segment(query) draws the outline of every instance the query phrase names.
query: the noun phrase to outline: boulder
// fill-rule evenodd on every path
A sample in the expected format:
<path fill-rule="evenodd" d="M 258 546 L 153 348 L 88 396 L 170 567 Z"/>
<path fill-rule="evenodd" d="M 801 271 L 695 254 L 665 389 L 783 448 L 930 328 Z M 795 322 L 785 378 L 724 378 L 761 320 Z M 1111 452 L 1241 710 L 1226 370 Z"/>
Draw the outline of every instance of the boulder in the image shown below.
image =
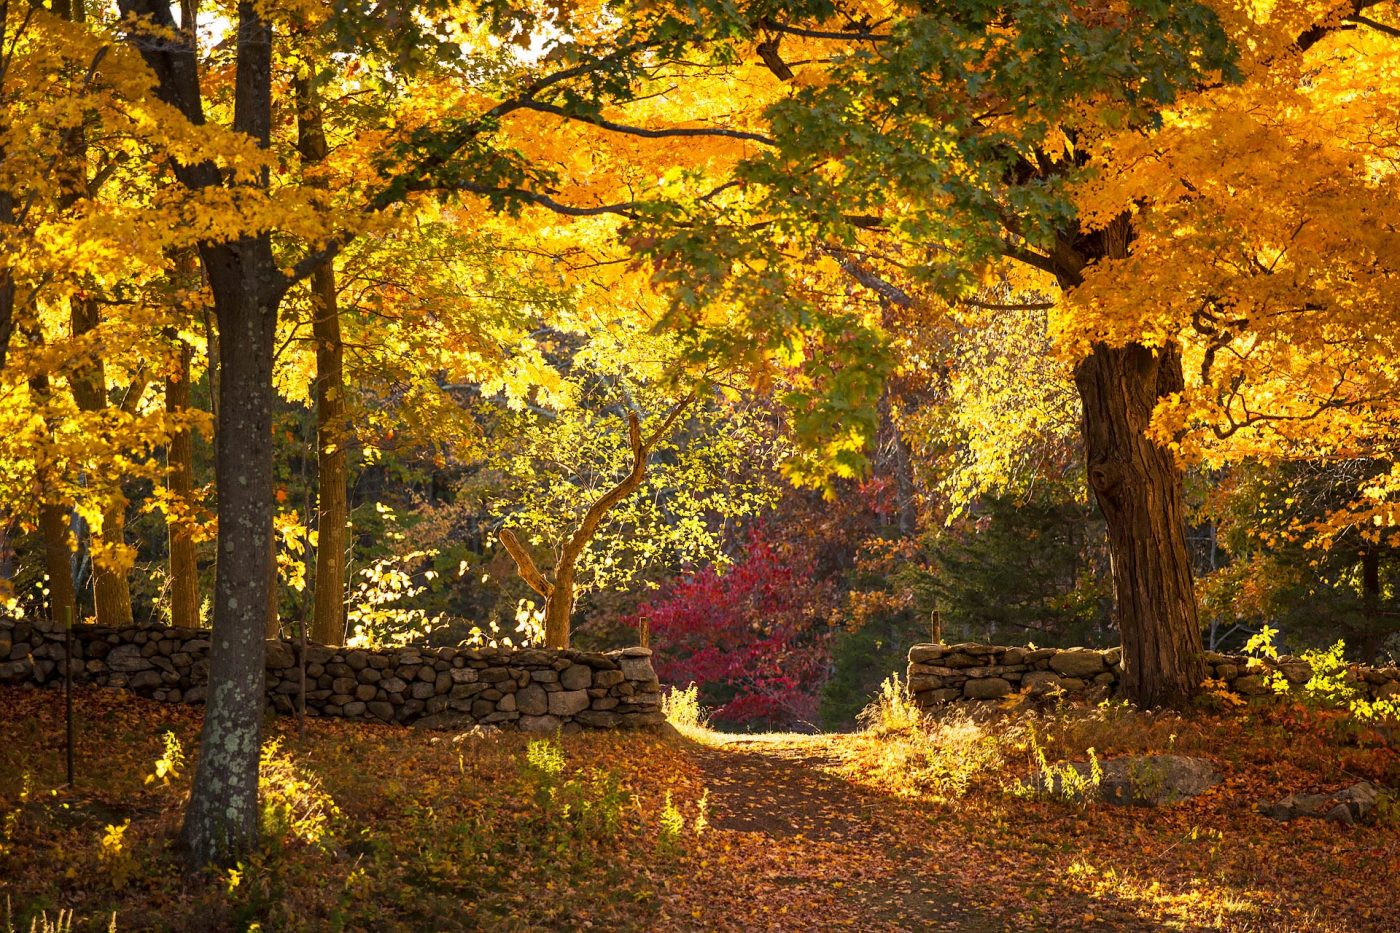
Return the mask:
<path fill-rule="evenodd" d="M 620 666 L 626 680 L 639 681 L 654 680 L 656 676 L 649 658 L 641 657 L 623 657 L 620 662 Z"/>
<path fill-rule="evenodd" d="M 543 715 L 522 715 L 518 721 L 519 729 L 524 732 L 535 733 L 553 733 L 561 727 L 562 721 L 555 716 L 547 714 Z"/>
<path fill-rule="evenodd" d="M 1035 792 L 1070 798 L 1093 794 L 1096 800 L 1109 804 L 1153 807 L 1171 804 L 1199 795 L 1221 781 L 1210 760 L 1178 755 L 1122 756 L 1101 762 L 1102 776 L 1097 789 L 1091 787 L 1093 766 L 1088 762 L 1075 762 L 1068 765 L 1084 782 L 1083 789 L 1066 787 L 1061 775 L 1057 774 L 1048 784 L 1043 774 L 1035 774 L 1021 785 Z"/>
<path fill-rule="evenodd" d="M 1048 671 L 1032 671 L 1023 675 L 1021 683 L 1023 688 L 1028 688 L 1031 694 L 1040 695 L 1058 691 L 1062 689 L 1061 678 L 1055 673 Z"/>
<path fill-rule="evenodd" d="M 414 729 L 442 731 L 466 729 L 474 725 L 475 721 L 473 717 L 462 713 L 454 712 L 444 712 L 436 714 L 424 716 L 411 723 Z"/>
<path fill-rule="evenodd" d="M 944 656 L 946 650 L 943 645 L 925 644 L 912 646 L 907 657 L 910 663 L 926 663 L 940 659 Z"/>

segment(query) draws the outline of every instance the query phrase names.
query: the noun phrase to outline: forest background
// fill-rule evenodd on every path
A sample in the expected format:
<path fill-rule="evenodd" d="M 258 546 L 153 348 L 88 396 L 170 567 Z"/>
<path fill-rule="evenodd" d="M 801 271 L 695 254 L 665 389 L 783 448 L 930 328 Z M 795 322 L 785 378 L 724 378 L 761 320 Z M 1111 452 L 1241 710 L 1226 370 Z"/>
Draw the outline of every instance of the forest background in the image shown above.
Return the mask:
<path fill-rule="evenodd" d="M 546 635 L 546 593 L 572 583 L 564 608 L 574 645 L 597 649 L 649 642 L 663 682 L 694 683 L 732 729 L 847 726 L 913 644 L 933 637 L 1048 646 L 1118 643 L 1110 537 L 1096 499 L 1084 430 L 1085 360 L 1126 345 L 1180 374 L 1148 399 L 1149 435 L 1184 474 L 1185 542 L 1206 648 L 1232 651 L 1268 627 L 1292 650 L 1344 641 L 1354 660 L 1396 659 L 1394 424 L 1400 59 L 1391 5 L 1361 3 L 1015 5 L 989 19 L 973 9 L 934 37 L 925 17 L 898 4 L 727 6 L 429 4 L 401 17 L 308 4 L 183 7 L 181 20 L 150 5 L 5 7 L 0 223 L 5 239 L 0 417 L 0 562 L 10 613 L 205 626 L 214 619 L 218 443 L 232 457 L 257 443 L 216 437 L 252 384 L 210 359 L 257 360 L 270 380 L 272 547 L 237 559 L 276 568 L 264 633 L 366 645 L 535 642 Z M 229 330 L 213 242 L 240 245 L 277 284 L 263 360 Z M 249 48 L 267 48 L 265 113 L 249 105 Z M 633 473 L 637 479 L 580 541 L 591 508 Z M 180 94 L 186 62 L 198 72 L 199 121 Z"/>

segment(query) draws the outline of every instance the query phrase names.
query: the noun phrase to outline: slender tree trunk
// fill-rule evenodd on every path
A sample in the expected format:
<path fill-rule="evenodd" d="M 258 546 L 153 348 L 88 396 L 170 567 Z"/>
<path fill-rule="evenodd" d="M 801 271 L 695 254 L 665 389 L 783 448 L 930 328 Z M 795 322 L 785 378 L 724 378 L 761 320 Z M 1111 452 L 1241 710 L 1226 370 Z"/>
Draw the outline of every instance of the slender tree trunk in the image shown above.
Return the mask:
<path fill-rule="evenodd" d="M 1361 554 L 1363 615 L 1365 629 L 1360 640 L 1361 661 L 1370 663 L 1379 653 L 1384 640 L 1380 610 L 1381 587 L 1380 582 L 1380 547 L 1372 546 L 1364 549 Z"/>
<path fill-rule="evenodd" d="M 316 387 L 318 463 L 317 538 L 313 639 L 323 644 L 338 645 L 343 643 L 345 634 L 345 559 L 348 542 L 348 460 L 344 441 L 345 421 L 343 369 L 343 347 L 336 303 L 335 273 L 329 263 L 311 275 L 315 316 L 313 331 L 317 349 L 317 382 Z"/>
<path fill-rule="evenodd" d="M 1125 695 L 1141 706 L 1181 705 L 1195 693 L 1204 677 L 1203 650 L 1185 536 L 1182 477 L 1171 452 L 1148 438 L 1145 433 L 1158 400 L 1184 387 L 1179 350 L 1173 346 L 1154 351 L 1137 343 L 1114 348 L 1099 343 L 1075 371 L 1084 411 L 1083 427 L 1088 479 L 1107 524 L 1124 667 L 1123 686 Z"/>
<path fill-rule="evenodd" d="M 94 603 L 97 624 L 116 626 L 130 625 L 132 621 L 132 605 L 127 571 L 110 567 L 103 562 L 94 562 Z M 105 367 L 100 355 L 94 354 L 94 358 L 75 372 L 70 380 L 74 397 L 80 409 L 89 413 L 102 413 L 108 406 Z M 114 499 L 103 511 L 102 528 L 96 540 L 109 547 L 124 546 L 125 513 L 127 503 L 118 479 L 109 477 L 114 486 Z M 90 333 L 99 325 L 98 303 L 92 298 L 74 298 L 71 303 L 72 329 L 74 336 Z"/>
<path fill-rule="evenodd" d="M 329 260 L 311 273 L 310 282 L 317 369 L 315 388 L 317 427 L 317 538 L 314 611 L 311 638 L 325 645 L 343 645 L 345 634 L 345 558 L 348 541 L 348 463 L 343 436 L 345 429 L 343 346 L 338 310 L 337 287 L 334 260 Z M 326 158 L 327 150 L 320 100 L 310 79 L 297 79 L 296 88 L 298 111 L 298 148 L 304 167 L 319 164 Z"/>
<path fill-rule="evenodd" d="M 170 614 L 172 625 L 183 628 L 197 628 L 200 622 L 197 559 L 193 530 L 184 522 L 167 519 L 170 589 Z M 173 433 L 167 449 L 168 490 L 178 501 L 189 503 L 193 493 L 193 433 L 186 428 Z M 190 375 L 191 347 L 179 340 L 178 357 L 175 371 L 166 377 L 165 396 L 167 412 L 173 415 L 184 414 L 190 407 Z"/>
<path fill-rule="evenodd" d="M 280 634 L 279 593 L 280 579 L 277 558 L 277 541 L 274 521 L 273 530 L 268 539 L 267 548 L 267 557 L 269 580 L 265 617 L 265 625 L 264 634 L 267 639 L 277 639 Z"/>

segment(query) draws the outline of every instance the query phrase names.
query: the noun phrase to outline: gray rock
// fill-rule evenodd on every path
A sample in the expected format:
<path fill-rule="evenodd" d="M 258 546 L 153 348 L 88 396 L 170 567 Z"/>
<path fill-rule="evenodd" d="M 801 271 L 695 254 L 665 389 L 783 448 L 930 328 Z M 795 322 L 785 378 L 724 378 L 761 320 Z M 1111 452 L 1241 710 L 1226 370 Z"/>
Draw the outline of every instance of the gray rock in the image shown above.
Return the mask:
<path fill-rule="evenodd" d="M 420 680 L 414 683 L 411 688 L 411 695 L 414 700 L 425 700 L 433 696 L 435 691 L 434 684 L 426 682 Z"/>
<path fill-rule="evenodd" d="M 1153 807 L 1171 804 L 1199 795 L 1220 782 L 1220 777 L 1209 760 L 1179 755 L 1154 755 L 1121 757 L 1101 762 L 1102 778 L 1097 790 L 1090 787 L 1084 793 L 1096 793 L 1096 800 L 1109 804 Z M 1036 792 L 1047 792 L 1054 796 L 1077 798 L 1081 795 L 1077 789 L 1065 787 L 1060 775 L 1056 775 L 1047 788 L 1044 776 L 1036 774 L 1021 785 Z M 1069 765 L 1085 782 L 1092 780 L 1092 765 L 1088 762 L 1076 762 Z"/>
<path fill-rule="evenodd" d="M 564 689 L 569 691 L 589 688 L 593 681 L 593 672 L 591 668 L 582 664 L 573 664 L 560 673 L 560 682 Z"/>
<path fill-rule="evenodd" d="M 626 680 L 633 681 L 642 681 L 655 680 L 656 676 L 649 658 L 637 657 L 623 657 L 620 662 L 620 666 Z"/>
<path fill-rule="evenodd" d="M 548 697 L 544 690 L 538 685 L 530 685 L 519 690 L 515 695 L 515 703 L 522 715 L 537 716 L 544 714 L 548 711 Z"/>
<path fill-rule="evenodd" d="M 134 645 L 120 645 L 112 650 L 107 657 L 107 665 L 110 670 L 125 673 L 147 670 L 153 666 L 149 660 L 141 655 L 141 649 Z"/>
<path fill-rule="evenodd" d="M 1023 675 L 1021 682 L 1023 688 L 1028 688 L 1033 695 L 1040 695 L 1057 691 L 1062 689 L 1061 678 L 1055 673 L 1048 671 L 1033 671 Z"/>
<path fill-rule="evenodd" d="M 522 715 L 518 722 L 521 732 L 538 733 L 553 733 L 562 726 L 562 720 L 555 716 L 546 714 L 547 715 Z"/>
<path fill-rule="evenodd" d="M 152 688 L 160 685 L 162 681 L 161 676 L 156 670 L 145 670 L 133 673 L 130 679 L 130 684 L 133 689 L 139 690 Z"/>
<path fill-rule="evenodd" d="M 935 661 L 943 657 L 946 652 L 945 646 L 933 644 L 922 644 L 911 647 L 908 654 L 909 663 L 925 663 Z"/>
<path fill-rule="evenodd" d="M 1304 817 L 1320 818 L 1350 824 L 1367 818 L 1373 813 L 1379 800 L 1388 795 L 1385 789 L 1368 781 L 1362 781 L 1348 787 L 1328 794 L 1290 794 L 1273 804 L 1259 803 L 1255 808 L 1264 816 L 1281 821 Z"/>
<path fill-rule="evenodd" d="M 466 729 L 474 724 L 475 720 L 471 715 L 455 712 L 443 712 L 436 714 L 424 716 L 412 722 L 412 727 L 416 729 L 445 731 Z"/>
<path fill-rule="evenodd" d="M 585 690 L 577 690 L 575 691 L 562 691 L 549 694 L 548 703 L 548 710 L 551 715 L 565 717 L 574 715 L 588 708 L 590 700 Z"/>
<path fill-rule="evenodd" d="M 589 709 L 578 713 L 575 717 L 576 721 L 595 728 L 615 728 L 621 720 L 620 715 L 614 712 Z"/>
<path fill-rule="evenodd" d="M 1103 654 L 1085 649 L 1070 649 L 1059 653 L 1050 658 L 1050 669 L 1063 676 L 1080 678 L 1089 677 L 1105 671 L 1107 667 Z"/>
<path fill-rule="evenodd" d="M 396 676 L 392 676 L 383 680 L 380 685 L 381 689 L 390 694 L 401 694 L 407 689 L 407 685 L 403 680 Z"/>
<path fill-rule="evenodd" d="M 388 701 L 379 701 L 367 702 L 366 707 L 368 712 L 384 722 L 392 722 L 395 714 L 394 706 Z"/>

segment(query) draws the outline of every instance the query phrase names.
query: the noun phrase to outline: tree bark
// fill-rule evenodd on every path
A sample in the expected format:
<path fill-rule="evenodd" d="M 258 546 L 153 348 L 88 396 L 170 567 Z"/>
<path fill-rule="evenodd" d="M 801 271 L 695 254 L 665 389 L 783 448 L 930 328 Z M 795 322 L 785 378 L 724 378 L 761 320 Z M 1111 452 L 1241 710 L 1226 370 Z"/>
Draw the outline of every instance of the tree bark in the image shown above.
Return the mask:
<path fill-rule="evenodd" d="M 342 645 L 345 637 L 346 553 L 348 542 L 348 463 L 343 436 L 345 425 L 343 351 L 334 260 L 329 259 L 311 273 L 310 283 L 317 368 L 315 387 L 317 430 L 317 541 L 312 639 L 324 645 Z M 298 115 L 298 150 L 304 166 L 313 166 L 324 161 L 327 151 L 320 100 L 309 78 L 296 80 Z"/>
<path fill-rule="evenodd" d="M 1362 589 L 1362 603 L 1364 630 L 1359 642 L 1362 663 L 1369 663 L 1379 654 L 1384 641 L 1384 636 L 1380 606 L 1381 591 L 1380 578 L 1380 548 L 1376 546 L 1369 546 L 1361 551 Z"/>
<path fill-rule="evenodd" d="M 197 628 L 200 623 L 197 556 L 193 530 L 185 523 L 167 518 L 170 589 L 170 617 L 172 626 L 183 628 Z M 167 489 L 180 502 L 190 503 L 193 492 L 193 438 L 190 430 L 186 428 L 173 433 L 167 449 Z M 167 376 L 165 386 L 166 409 L 170 415 L 183 415 L 190 407 L 190 376 L 191 348 L 183 340 L 179 342 L 175 371 Z"/>
<path fill-rule="evenodd" d="M 1088 480 L 1107 523 L 1118 621 L 1123 648 L 1123 692 L 1142 707 L 1183 705 L 1196 691 L 1204 678 L 1203 649 L 1187 548 L 1181 474 L 1170 451 L 1149 439 L 1145 433 L 1158 400 L 1183 388 L 1180 352 L 1175 346 L 1154 350 L 1136 343 L 1117 348 L 1097 343 L 1088 357 L 1076 367 L 1075 377 L 1083 405 L 1083 429 Z"/>
<path fill-rule="evenodd" d="M 216 465 L 219 535 L 208 695 L 198 762 L 182 830 L 187 866 L 194 870 L 250 852 L 258 838 L 258 777 L 265 692 L 264 626 L 271 583 L 268 550 L 273 528 L 272 368 L 278 307 L 287 285 L 273 259 L 270 234 L 264 233 L 234 241 L 206 240 L 199 247 L 214 301 L 219 341 L 220 403 L 217 418 Z M 204 124 L 192 15 L 177 30 L 169 5 L 153 0 L 118 0 L 122 13 L 161 32 L 161 42 L 150 42 L 141 29 L 130 30 L 131 41 L 157 77 L 157 95 L 195 125 Z M 271 27 L 250 0 L 238 4 L 233 128 L 269 145 L 271 123 Z M 191 189 L 209 188 L 223 183 L 217 166 L 207 163 L 174 165 L 179 182 Z M 266 172 L 256 183 L 267 186 Z"/>
<path fill-rule="evenodd" d="M 97 624 L 123 627 L 132 623 L 132 605 L 127 571 L 110 567 L 99 561 L 94 561 L 94 605 Z M 108 406 L 105 366 L 100 355 L 94 354 L 93 359 L 75 371 L 70 380 L 73 394 L 79 409 L 89 413 L 102 413 Z M 103 510 L 102 530 L 96 536 L 99 541 L 110 546 L 124 546 L 125 515 L 127 502 L 118 478 L 109 478 L 114 486 L 115 497 Z M 75 337 L 94 331 L 99 323 L 98 305 L 94 299 L 75 297 L 70 304 L 72 331 Z"/>

